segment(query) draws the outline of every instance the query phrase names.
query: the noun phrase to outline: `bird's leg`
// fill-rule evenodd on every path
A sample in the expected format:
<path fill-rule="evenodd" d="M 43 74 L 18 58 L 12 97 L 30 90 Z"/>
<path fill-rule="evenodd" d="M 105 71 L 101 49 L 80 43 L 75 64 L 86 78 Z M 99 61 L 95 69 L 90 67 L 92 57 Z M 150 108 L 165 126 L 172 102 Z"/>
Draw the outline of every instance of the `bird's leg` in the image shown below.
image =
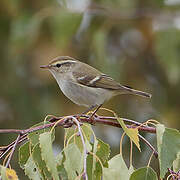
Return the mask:
<path fill-rule="evenodd" d="M 79 113 L 76 117 L 79 121 L 81 116 L 86 114 L 98 105 L 93 105 L 91 106 L 86 110 L 80 114 Z"/>
<path fill-rule="evenodd" d="M 93 119 L 93 117 L 103 104 L 100 104 L 94 111 L 89 118 L 91 120 L 91 124 L 94 124 L 92 117 Z"/>
<path fill-rule="evenodd" d="M 99 109 L 103 104 L 100 104 L 98 107 L 96 106 L 98 105 L 93 105 L 91 106 L 85 111 L 80 115 L 77 116 L 78 119 L 79 117 L 80 119 L 81 115 L 86 114 L 93 109 L 93 108 L 97 107 L 95 110 L 93 112 L 90 116 L 89 119 L 91 124 L 94 124 L 92 117 L 93 119 L 93 117 Z"/>
<path fill-rule="evenodd" d="M 87 110 L 82 113 L 82 114 L 86 114 L 98 105 L 93 105 L 91 106 L 87 109 Z"/>

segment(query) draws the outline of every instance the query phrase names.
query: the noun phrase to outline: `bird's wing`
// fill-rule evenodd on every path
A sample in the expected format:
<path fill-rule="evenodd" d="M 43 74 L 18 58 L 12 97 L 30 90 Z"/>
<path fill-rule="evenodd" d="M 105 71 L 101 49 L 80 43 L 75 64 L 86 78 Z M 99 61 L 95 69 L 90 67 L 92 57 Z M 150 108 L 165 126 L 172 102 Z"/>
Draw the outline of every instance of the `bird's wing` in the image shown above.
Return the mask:
<path fill-rule="evenodd" d="M 86 64 L 85 64 L 82 66 L 77 67 L 73 73 L 73 76 L 76 81 L 77 82 L 83 85 L 90 87 L 102 88 L 107 89 L 116 90 L 121 88 L 121 85 L 110 77 L 104 74 L 103 74 L 94 68 Z M 90 71 L 91 71 L 91 73 L 87 73 Z"/>
<path fill-rule="evenodd" d="M 133 89 L 131 87 L 122 85 L 117 82 L 110 77 L 110 76 L 103 74 L 94 68 L 86 64 L 82 65 L 84 66 L 79 66 L 76 68 L 75 69 L 72 74 L 74 79 L 76 82 L 81 84 L 82 85 L 90 87 L 107 89 L 112 90 L 120 90 L 121 94 L 134 94 L 150 98 L 151 96 L 151 94 Z M 90 74 L 89 72 L 90 70 Z"/>

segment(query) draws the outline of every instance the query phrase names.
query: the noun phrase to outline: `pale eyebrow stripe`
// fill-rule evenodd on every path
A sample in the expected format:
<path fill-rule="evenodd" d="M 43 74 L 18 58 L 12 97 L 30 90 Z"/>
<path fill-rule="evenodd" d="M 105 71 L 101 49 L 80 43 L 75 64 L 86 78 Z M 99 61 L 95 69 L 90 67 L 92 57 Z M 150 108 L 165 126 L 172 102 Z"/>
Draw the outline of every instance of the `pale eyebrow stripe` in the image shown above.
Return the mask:
<path fill-rule="evenodd" d="M 72 61 L 70 62 L 62 62 L 61 65 L 66 65 L 64 64 L 70 65 L 75 62 Z"/>
<path fill-rule="evenodd" d="M 77 61 L 73 61 L 69 60 L 70 61 L 62 61 L 53 63 L 52 65 L 55 66 L 58 64 L 64 65 L 65 64 L 71 64 L 76 62 Z"/>
<path fill-rule="evenodd" d="M 71 60 L 67 60 L 65 61 L 61 61 L 61 64 L 70 63 L 76 63 L 76 61 Z"/>

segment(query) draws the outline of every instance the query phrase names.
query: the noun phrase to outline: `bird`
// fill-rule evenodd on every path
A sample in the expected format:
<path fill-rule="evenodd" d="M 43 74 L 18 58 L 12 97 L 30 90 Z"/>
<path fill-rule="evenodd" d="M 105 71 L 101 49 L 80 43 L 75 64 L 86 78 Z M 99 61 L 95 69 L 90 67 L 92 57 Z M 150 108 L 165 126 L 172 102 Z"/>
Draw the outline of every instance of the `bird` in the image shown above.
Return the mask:
<path fill-rule="evenodd" d="M 137 95 L 148 98 L 151 98 L 151 94 L 142 91 L 136 90 L 126 85 L 122 85 L 109 76 L 101 72 L 95 68 L 74 58 L 67 56 L 59 56 L 55 58 L 47 65 L 39 66 L 44 69 L 48 69 L 56 80 L 60 88 L 64 95 L 77 105 L 84 106 L 88 108 L 86 112 L 91 110 L 97 106 L 96 112 L 103 104 L 114 96 L 122 94 L 130 94 Z"/>

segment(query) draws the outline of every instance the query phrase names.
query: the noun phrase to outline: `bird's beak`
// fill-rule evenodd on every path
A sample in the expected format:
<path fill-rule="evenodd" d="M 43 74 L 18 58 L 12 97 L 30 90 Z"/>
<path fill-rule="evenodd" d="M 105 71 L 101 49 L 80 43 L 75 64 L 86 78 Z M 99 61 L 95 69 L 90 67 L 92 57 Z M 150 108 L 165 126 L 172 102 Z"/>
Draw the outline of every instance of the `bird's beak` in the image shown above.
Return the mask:
<path fill-rule="evenodd" d="M 41 66 L 40 67 L 40 68 L 45 69 L 49 69 L 51 67 L 48 65 L 43 65 Z"/>

